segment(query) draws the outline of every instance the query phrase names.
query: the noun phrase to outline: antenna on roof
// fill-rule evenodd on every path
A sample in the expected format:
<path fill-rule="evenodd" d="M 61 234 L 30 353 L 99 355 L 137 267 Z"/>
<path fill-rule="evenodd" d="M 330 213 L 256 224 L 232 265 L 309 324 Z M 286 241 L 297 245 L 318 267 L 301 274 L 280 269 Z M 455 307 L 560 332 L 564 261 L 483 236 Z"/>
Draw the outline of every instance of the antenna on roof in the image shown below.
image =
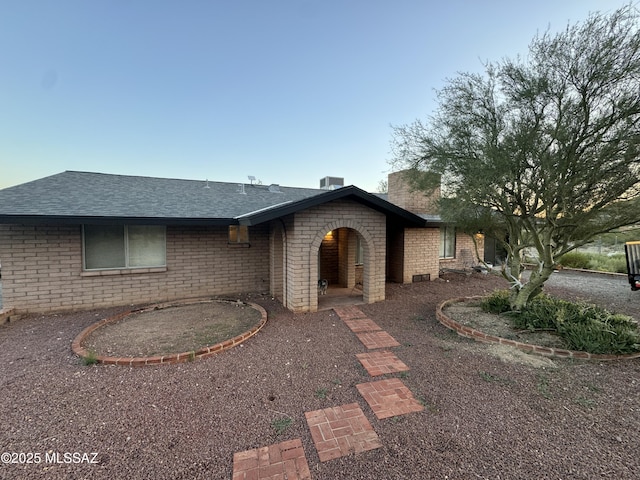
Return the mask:
<path fill-rule="evenodd" d="M 253 183 L 256 179 L 256 177 L 252 175 L 249 175 L 248 178 L 250 181 L 251 185 L 253 185 Z"/>

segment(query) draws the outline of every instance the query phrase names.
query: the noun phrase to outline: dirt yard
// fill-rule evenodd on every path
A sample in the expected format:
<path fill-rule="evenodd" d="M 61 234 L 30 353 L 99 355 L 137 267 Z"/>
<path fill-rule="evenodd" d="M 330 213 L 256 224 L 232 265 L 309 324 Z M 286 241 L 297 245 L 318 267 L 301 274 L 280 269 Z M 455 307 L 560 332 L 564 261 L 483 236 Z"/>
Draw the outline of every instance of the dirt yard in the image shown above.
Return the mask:
<path fill-rule="evenodd" d="M 436 322 L 435 306 L 444 299 L 467 295 L 481 295 L 506 285 L 499 277 L 450 275 L 441 280 L 410 285 L 387 285 L 387 301 L 359 307 L 402 345 L 392 350 L 411 369 L 400 378 L 425 406 L 425 411 L 378 421 L 354 385 L 373 380 L 354 356 L 367 350 L 333 311 L 294 315 L 268 296 L 256 294 L 241 298 L 261 305 L 269 312 L 269 321 L 255 337 L 223 354 L 184 364 L 145 367 L 85 366 L 71 353 L 70 343 L 81 330 L 101 318 L 117 313 L 119 309 L 31 317 L 0 327 L 0 444 L 2 452 L 39 453 L 41 462 L 0 464 L 0 479 L 98 479 L 231 479 L 233 453 L 292 439 L 301 438 L 313 480 L 356 479 L 541 479 L 636 479 L 640 468 L 640 361 L 594 362 L 543 359 L 539 362 L 521 362 L 490 346 L 461 338 Z M 357 402 L 380 438 L 381 448 L 320 463 L 303 413 L 308 411 Z M 624 278 L 562 273 L 549 284 L 549 291 L 571 299 L 579 297 L 639 317 L 640 292 L 631 292 Z M 65 453 L 96 453 L 95 463 L 65 463 Z M 284 417 L 294 421 L 278 435 L 275 430 Z"/>
<path fill-rule="evenodd" d="M 84 343 L 85 348 L 102 356 L 129 357 L 163 355 L 193 351 L 203 347 L 213 345 L 241 334 L 249 330 L 261 321 L 261 313 L 246 304 L 212 301 L 134 313 L 115 323 L 105 325 L 91 333 Z"/>

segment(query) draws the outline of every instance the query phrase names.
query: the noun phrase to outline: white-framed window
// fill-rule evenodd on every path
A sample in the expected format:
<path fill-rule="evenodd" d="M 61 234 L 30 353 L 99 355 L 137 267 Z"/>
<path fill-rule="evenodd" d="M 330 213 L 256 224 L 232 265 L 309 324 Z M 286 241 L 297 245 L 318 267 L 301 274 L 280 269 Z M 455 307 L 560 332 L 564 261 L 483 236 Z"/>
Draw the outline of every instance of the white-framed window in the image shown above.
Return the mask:
<path fill-rule="evenodd" d="M 162 267 L 166 266 L 166 226 L 150 225 L 83 225 L 83 236 L 84 270 Z"/>
<path fill-rule="evenodd" d="M 356 237 L 356 265 L 363 265 L 364 261 L 364 248 L 362 238 L 359 234 Z"/>
<path fill-rule="evenodd" d="M 230 225 L 228 231 L 228 244 L 249 244 L 249 239 L 248 226 L 244 225 Z"/>
<path fill-rule="evenodd" d="M 455 227 L 451 226 L 441 226 L 440 229 L 440 241 L 439 258 L 455 258 L 456 246 L 456 236 Z"/>

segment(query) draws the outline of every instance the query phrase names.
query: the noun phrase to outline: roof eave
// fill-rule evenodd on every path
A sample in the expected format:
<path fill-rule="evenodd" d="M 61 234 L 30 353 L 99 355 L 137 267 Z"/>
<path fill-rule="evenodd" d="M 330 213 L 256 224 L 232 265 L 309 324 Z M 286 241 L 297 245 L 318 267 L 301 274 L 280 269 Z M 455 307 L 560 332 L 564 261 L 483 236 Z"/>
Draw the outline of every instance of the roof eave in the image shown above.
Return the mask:
<path fill-rule="evenodd" d="M 347 186 L 335 190 L 331 190 L 317 195 L 294 202 L 288 203 L 279 207 L 267 209 L 242 215 L 235 218 L 242 225 L 252 226 L 263 223 L 319 205 L 335 200 L 346 198 L 353 198 L 367 206 L 388 215 L 390 214 L 401 219 L 405 223 L 411 226 L 420 227 L 427 227 L 427 221 L 419 216 L 412 213 L 387 201 L 353 186 Z"/>
<path fill-rule="evenodd" d="M 232 225 L 240 223 L 234 218 L 179 217 L 140 217 L 118 216 L 80 216 L 48 215 L 6 215 L 0 215 L 0 224 L 37 225 L 78 225 L 82 224 L 105 225 L 125 224 L 148 225 L 206 226 L 217 225 Z"/>

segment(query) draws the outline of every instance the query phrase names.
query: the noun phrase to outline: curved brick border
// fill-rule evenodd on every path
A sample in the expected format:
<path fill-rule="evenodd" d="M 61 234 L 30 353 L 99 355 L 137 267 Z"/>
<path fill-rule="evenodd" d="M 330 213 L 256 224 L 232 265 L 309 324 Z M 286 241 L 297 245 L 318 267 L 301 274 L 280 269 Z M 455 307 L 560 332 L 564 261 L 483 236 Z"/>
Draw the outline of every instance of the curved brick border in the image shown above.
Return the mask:
<path fill-rule="evenodd" d="M 11 320 L 12 315 L 15 313 L 14 309 L 0 309 L 0 325 L 4 324 L 2 323 L 10 322 Z"/>
<path fill-rule="evenodd" d="M 550 357 L 601 360 L 622 360 L 640 358 L 640 352 L 632 354 L 619 355 L 611 354 L 593 354 L 586 352 L 547 347 L 529 344 L 490 335 L 461 324 L 455 321 L 443 313 L 443 309 L 450 304 L 477 300 L 484 297 L 460 297 L 447 300 L 438 305 L 436 309 L 436 316 L 440 323 L 446 327 L 455 331 L 462 336 L 486 343 L 497 343 L 514 347 L 519 349 L 527 353 L 533 353 Z"/>
<path fill-rule="evenodd" d="M 199 303 L 211 303 L 215 302 L 232 303 L 241 303 L 252 307 L 261 313 L 261 321 L 257 326 L 242 334 L 212 346 L 206 346 L 194 351 L 159 356 L 141 357 L 114 357 L 97 355 L 96 359 L 98 363 L 127 366 L 137 366 L 180 363 L 208 357 L 229 349 L 243 342 L 258 332 L 267 323 L 267 311 L 259 305 L 251 302 L 239 302 L 227 300 L 211 299 L 193 299 L 184 301 L 157 304 L 141 309 L 127 311 L 111 317 L 103 319 L 85 328 L 72 342 L 72 349 L 75 354 L 83 358 L 91 355 L 83 346 L 84 340 L 95 330 L 107 324 L 116 322 L 134 313 L 141 313 L 170 307 L 188 305 Z"/>

